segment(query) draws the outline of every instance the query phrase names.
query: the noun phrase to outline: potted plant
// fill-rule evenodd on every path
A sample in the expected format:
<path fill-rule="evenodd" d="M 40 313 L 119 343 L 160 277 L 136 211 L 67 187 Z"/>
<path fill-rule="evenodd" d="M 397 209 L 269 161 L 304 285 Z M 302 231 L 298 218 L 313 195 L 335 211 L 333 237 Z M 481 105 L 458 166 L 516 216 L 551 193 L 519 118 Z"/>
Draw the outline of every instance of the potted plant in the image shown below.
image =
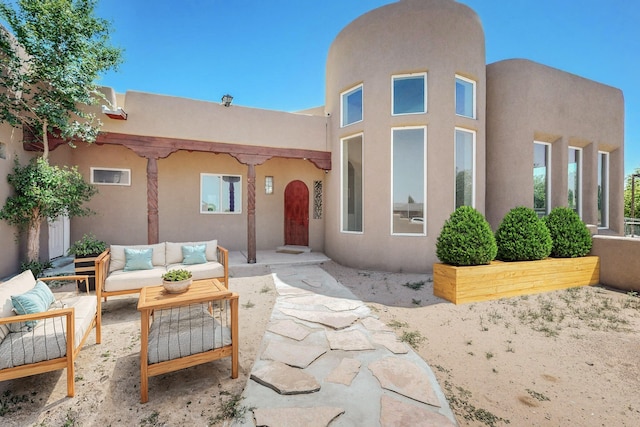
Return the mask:
<path fill-rule="evenodd" d="M 68 255 L 74 255 L 75 274 L 85 274 L 89 275 L 89 290 L 95 290 L 95 260 L 101 253 L 105 251 L 107 246 L 105 242 L 96 238 L 96 236 L 91 233 L 87 234 L 84 234 L 82 238 L 72 244 L 68 250 Z M 86 291 L 86 285 L 80 282 L 79 287 L 82 292 Z"/>
<path fill-rule="evenodd" d="M 169 293 L 181 293 L 187 291 L 192 282 L 192 273 L 185 269 L 175 269 L 169 271 L 162 275 L 164 289 Z"/>

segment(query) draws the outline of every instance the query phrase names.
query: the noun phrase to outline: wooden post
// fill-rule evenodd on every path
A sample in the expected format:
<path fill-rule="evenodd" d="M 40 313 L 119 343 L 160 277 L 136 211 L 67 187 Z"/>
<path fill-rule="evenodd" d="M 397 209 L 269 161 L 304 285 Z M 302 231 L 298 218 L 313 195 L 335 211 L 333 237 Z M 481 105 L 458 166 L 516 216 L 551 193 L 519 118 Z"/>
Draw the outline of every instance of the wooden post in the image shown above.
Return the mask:
<path fill-rule="evenodd" d="M 148 244 L 155 244 L 159 242 L 159 227 L 158 204 L 158 173 L 157 158 L 153 157 L 147 157 L 147 182 L 148 226 Z"/>
<path fill-rule="evenodd" d="M 247 218 L 248 232 L 247 259 L 248 263 L 256 263 L 256 220 L 255 216 L 256 202 L 256 183 L 255 166 L 252 162 L 248 164 L 247 187 L 248 197 Z"/>

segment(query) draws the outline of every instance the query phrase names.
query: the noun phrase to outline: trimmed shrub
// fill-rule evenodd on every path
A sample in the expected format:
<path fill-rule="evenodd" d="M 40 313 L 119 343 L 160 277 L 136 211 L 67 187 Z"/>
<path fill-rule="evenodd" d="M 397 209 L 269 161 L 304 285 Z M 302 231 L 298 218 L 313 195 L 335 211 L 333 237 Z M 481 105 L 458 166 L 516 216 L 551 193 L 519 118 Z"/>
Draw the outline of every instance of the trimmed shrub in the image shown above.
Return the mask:
<path fill-rule="evenodd" d="M 495 236 L 498 249 L 497 258 L 504 261 L 519 261 L 540 260 L 549 256 L 551 252 L 552 242 L 549 230 L 542 219 L 539 218 L 533 209 L 525 207 L 516 207 L 506 214 L 498 228 Z"/>
<path fill-rule="evenodd" d="M 581 257 L 587 255 L 591 249 L 592 245 L 592 239 L 591 234 L 576 212 L 569 208 L 565 207 L 555 207 L 545 219 L 545 222 L 550 232 L 552 240 L 552 245 L 551 256 L 559 258 L 568 258 Z"/>
<path fill-rule="evenodd" d="M 489 264 L 496 257 L 497 249 L 494 235 L 486 219 L 476 210 L 468 206 L 461 206 L 454 211 L 444 225 L 436 241 L 436 254 L 441 262 L 456 266 L 463 266 Z"/>

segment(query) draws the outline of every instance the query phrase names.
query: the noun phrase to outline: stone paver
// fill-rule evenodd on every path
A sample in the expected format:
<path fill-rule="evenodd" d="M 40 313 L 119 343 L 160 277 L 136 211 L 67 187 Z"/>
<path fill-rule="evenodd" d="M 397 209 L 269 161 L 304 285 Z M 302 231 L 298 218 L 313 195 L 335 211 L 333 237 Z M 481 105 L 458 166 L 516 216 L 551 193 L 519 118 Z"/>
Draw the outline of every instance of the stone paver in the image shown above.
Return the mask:
<path fill-rule="evenodd" d="M 325 381 L 330 382 L 341 384 L 349 386 L 355 377 L 360 371 L 361 363 L 359 360 L 351 358 L 344 358 L 336 368 L 326 377 Z"/>
<path fill-rule="evenodd" d="M 254 415 L 257 426 L 288 427 L 325 427 L 336 418 L 345 412 L 343 408 L 319 406 L 321 407 L 299 408 L 259 408 L 254 411 Z"/>
<path fill-rule="evenodd" d="M 399 341 L 394 333 L 382 332 L 384 333 L 375 333 L 371 335 L 371 339 L 375 344 L 382 345 L 390 351 L 395 354 L 405 354 L 409 352 L 407 345 Z"/>
<path fill-rule="evenodd" d="M 270 362 L 252 372 L 251 379 L 261 384 L 274 390 L 278 393 L 284 395 L 313 393 L 320 390 L 320 385 L 314 377 L 297 368 L 293 368 L 281 362 Z"/>
<path fill-rule="evenodd" d="M 383 388 L 424 403 L 434 406 L 439 407 L 440 403 L 432 387 L 428 376 L 417 366 L 413 363 L 399 357 L 391 356 L 373 362 L 368 365 L 369 369 L 378 380 Z"/>
<path fill-rule="evenodd" d="M 326 335 L 329 342 L 329 345 L 332 350 L 359 351 L 366 350 L 373 350 L 374 347 L 363 333 L 357 330 L 349 330 L 345 331 L 327 331 Z"/>
<path fill-rule="evenodd" d="M 447 417 L 418 406 L 409 404 L 390 397 L 383 395 L 381 399 L 381 410 L 380 423 L 382 427 L 456 427 Z"/>
<path fill-rule="evenodd" d="M 289 298 L 285 301 L 296 305 L 317 306 L 323 306 L 333 311 L 339 312 L 344 311 L 354 310 L 364 305 L 361 301 L 347 300 L 348 299 L 328 297 L 323 295 L 307 295 Z"/>
<path fill-rule="evenodd" d="M 270 322 L 267 328 L 268 331 L 286 337 L 299 341 L 304 340 L 311 332 L 308 328 L 290 319 L 281 320 Z"/>
<path fill-rule="evenodd" d="M 378 319 L 371 317 L 366 317 L 362 319 L 361 318 L 361 322 L 367 330 L 375 332 L 394 332 L 393 329 Z"/>
<path fill-rule="evenodd" d="M 279 342 L 272 341 L 267 346 L 261 357 L 261 359 L 278 361 L 297 368 L 305 368 L 320 356 L 328 351 L 327 347 L 322 347 L 308 344 Z"/>
<path fill-rule="evenodd" d="M 328 326 L 334 329 L 343 329 L 354 323 L 359 317 L 353 313 L 333 312 L 310 311 L 284 308 L 278 309 L 284 314 L 303 320 Z"/>

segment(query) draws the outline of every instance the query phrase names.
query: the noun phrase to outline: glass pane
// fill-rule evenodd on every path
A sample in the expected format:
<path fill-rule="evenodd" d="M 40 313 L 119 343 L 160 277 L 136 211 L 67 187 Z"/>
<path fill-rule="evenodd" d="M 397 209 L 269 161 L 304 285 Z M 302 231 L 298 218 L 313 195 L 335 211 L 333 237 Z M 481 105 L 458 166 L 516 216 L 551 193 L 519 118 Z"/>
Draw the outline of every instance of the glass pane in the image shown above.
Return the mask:
<path fill-rule="evenodd" d="M 242 209 L 242 185 L 240 176 L 233 176 L 209 174 L 201 174 L 201 213 L 241 213 Z"/>
<path fill-rule="evenodd" d="M 222 187 L 220 193 L 222 196 L 222 202 L 221 211 L 228 213 L 237 213 L 241 212 L 241 191 L 240 176 L 222 176 Z"/>
<path fill-rule="evenodd" d="M 474 117 L 473 104 L 474 88 L 474 83 L 472 82 L 456 78 L 456 114 L 468 117 Z"/>
<path fill-rule="evenodd" d="M 574 148 L 569 148 L 568 157 L 568 207 L 579 214 L 580 190 L 579 186 L 580 170 L 580 151 Z"/>
<path fill-rule="evenodd" d="M 392 232 L 403 234 L 424 234 L 425 214 L 424 208 L 425 188 L 425 156 L 424 129 L 397 129 L 393 131 L 393 193 L 392 197 L 393 203 L 393 211 Z"/>
<path fill-rule="evenodd" d="M 398 77 L 393 79 L 393 114 L 400 114 L 421 113 L 425 112 L 425 80 L 423 75 L 416 77 Z"/>
<path fill-rule="evenodd" d="M 456 208 L 460 206 L 473 206 L 473 182 L 474 178 L 473 167 L 473 133 L 459 130 L 456 130 L 456 162 L 455 166 L 456 172 Z"/>
<path fill-rule="evenodd" d="M 608 153 L 599 153 L 598 158 L 598 226 L 606 228 L 608 225 L 607 209 L 608 203 Z"/>
<path fill-rule="evenodd" d="M 362 87 L 360 87 L 343 95 L 342 106 L 343 109 L 342 114 L 342 125 L 345 126 L 349 124 L 357 122 L 362 120 Z"/>
<path fill-rule="evenodd" d="M 221 179 L 220 176 L 214 175 L 202 175 L 201 182 L 201 212 L 220 212 L 221 203 L 220 190 L 220 183 Z"/>
<path fill-rule="evenodd" d="M 547 204 L 548 206 L 548 145 L 538 143 L 534 143 L 534 163 L 533 168 L 534 190 L 534 209 L 540 216 L 548 214 Z"/>
<path fill-rule="evenodd" d="M 363 183 L 362 154 L 363 145 L 361 135 L 353 138 L 343 141 L 342 170 L 342 231 L 362 232 L 363 228 L 362 220 L 363 206 L 362 183 Z"/>

